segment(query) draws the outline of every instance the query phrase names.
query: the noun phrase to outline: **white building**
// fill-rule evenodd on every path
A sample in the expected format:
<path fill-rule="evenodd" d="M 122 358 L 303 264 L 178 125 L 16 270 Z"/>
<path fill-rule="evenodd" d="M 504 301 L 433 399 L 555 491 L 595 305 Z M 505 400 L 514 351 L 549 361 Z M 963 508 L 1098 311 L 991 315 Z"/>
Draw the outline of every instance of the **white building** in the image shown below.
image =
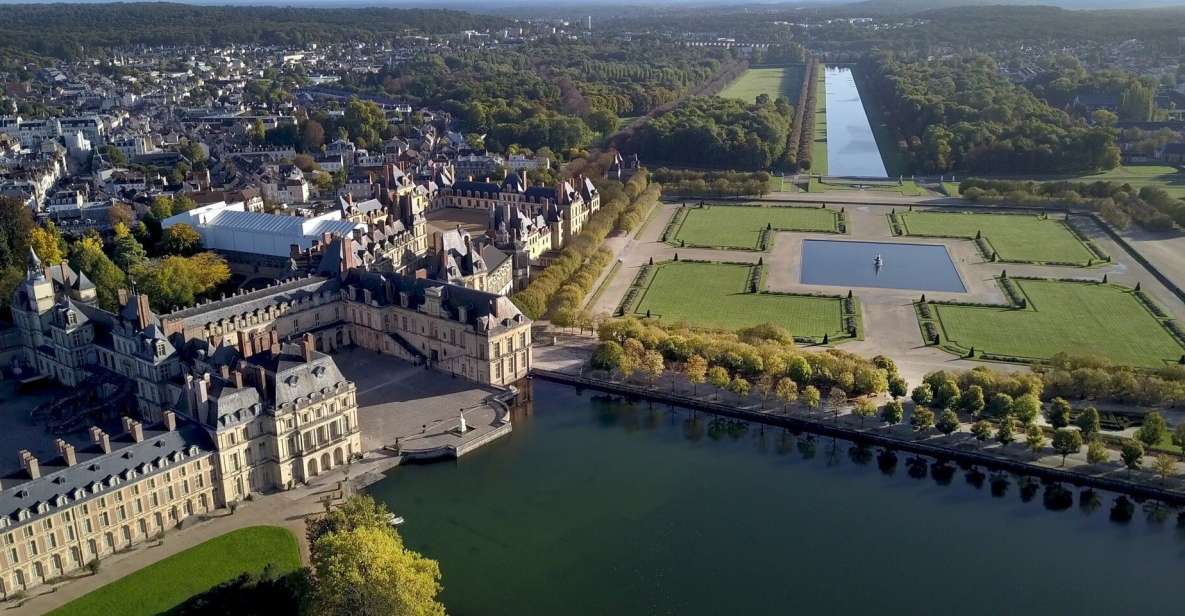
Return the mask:
<path fill-rule="evenodd" d="M 290 257 L 293 245 L 305 251 L 329 235 L 352 236 L 354 229 L 366 230 L 366 225 L 343 220 L 338 209 L 319 216 L 307 218 L 246 211 L 245 203 L 218 202 L 175 215 L 164 220 L 161 226 L 166 229 L 178 224 L 187 224 L 194 228 L 202 237 L 204 247 L 211 250 L 283 257 Z"/>

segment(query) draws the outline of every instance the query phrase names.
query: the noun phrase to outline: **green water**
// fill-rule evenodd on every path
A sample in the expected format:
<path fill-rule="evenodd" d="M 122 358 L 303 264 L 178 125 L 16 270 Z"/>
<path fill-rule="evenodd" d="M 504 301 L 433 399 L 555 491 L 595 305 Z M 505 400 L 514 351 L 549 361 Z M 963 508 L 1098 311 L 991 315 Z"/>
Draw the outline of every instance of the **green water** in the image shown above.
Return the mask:
<path fill-rule="evenodd" d="M 1071 487 L 1071 501 L 1058 504 L 1053 492 L 1033 481 L 1026 489 L 1015 476 L 993 487 L 991 476 L 980 482 L 958 467 L 911 466 L 903 453 L 892 466 L 876 451 L 825 438 L 796 437 L 781 430 L 727 422 L 664 407 L 617 402 L 590 392 L 535 380 L 533 407 L 516 415 L 514 434 L 456 463 L 401 467 L 370 490 L 408 520 L 401 530 L 408 544 L 442 563 L 445 605 L 454 614 L 777 614 L 800 613 L 925 614 L 1066 614 L 1179 613 L 1185 560 L 1185 534 L 1176 529 L 1176 511 L 1159 523 L 1139 504 L 1128 523 L 1110 521 L 1113 494 L 1099 493 L 1098 509 L 1083 508 L 1078 490 Z"/>

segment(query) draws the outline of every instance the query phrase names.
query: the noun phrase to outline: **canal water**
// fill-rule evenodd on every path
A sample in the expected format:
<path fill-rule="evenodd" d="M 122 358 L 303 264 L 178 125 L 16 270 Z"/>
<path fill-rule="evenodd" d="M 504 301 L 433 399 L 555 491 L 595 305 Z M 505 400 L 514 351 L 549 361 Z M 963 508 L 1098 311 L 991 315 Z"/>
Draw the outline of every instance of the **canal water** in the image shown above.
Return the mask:
<path fill-rule="evenodd" d="M 1176 513 L 1136 504 L 1128 522 L 1112 521 L 1113 494 L 1051 487 L 1015 476 L 975 475 L 954 465 L 911 464 L 909 454 L 887 455 L 843 441 L 734 422 L 644 402 L 629 404 L 600 394 L 535 380 L 533 408 L 516 413 L 513 434 L 455 463 L 400 467 L 370 490 L 408 520 L 400 529 L 408 545 L 441 562 L 446 608 L 454 614 L 782 614 L 855 613 L 878 614 L 1039 614 L 1176 613 L 1185 554 L 1185 535 L 1176 528 Z"/>
<path fill-rule="evenodd" d="M 832 176 L 859 177 L 886 177 L 887 173 L 866 112 L 850 68 L 842 67 L 826 67 L 825 72 L 825 83 L 827 134 L 828 174 Z"/>

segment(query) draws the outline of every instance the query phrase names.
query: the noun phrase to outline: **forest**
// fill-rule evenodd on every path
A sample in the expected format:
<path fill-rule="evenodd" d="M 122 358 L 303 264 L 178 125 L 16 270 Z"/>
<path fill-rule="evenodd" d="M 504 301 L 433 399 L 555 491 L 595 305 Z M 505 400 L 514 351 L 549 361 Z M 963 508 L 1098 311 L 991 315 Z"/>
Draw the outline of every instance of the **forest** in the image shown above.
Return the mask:
<path fill-rule="evenodd" d="M 388 41 L 397 36 L 416 33 L 438 34 L 510 26 L 511 20 L 450 10 L 368 8 L 355 9 L 337 8 L 331 11 L 318 9 L 264 6 L 199 6 L 163 3 L 113 3 L 109 4 L 40 4 L 6 5 L 0 9 L 0 46 L 70 60 L 95 56 L 95 50 L 138 45 L 222 45 L 236 43 L 268 45 L 350 41 L 363 42 Z"/>
<path fill-rule="evenodd" d="M 645 160 L 654 160 L 666 163 L 721 167 L 758 172 L 784 163 L 793 109 L 783 96 L 773 100 L 763 94 L 753 103 L 715 97 L 698 97 L 685 100 L 670 111 L 655 118 L 638 129 L 630 138 L 625 151 L 638 153 Z"/>
<path fill-rule="evenodd" d="M 882 104 L 889 126 L 895 130 L 898 147 L 906 153 L 915 172 L 927 173 L 968 172 L 985 173 L 1017 173 L 1080 172 L 1114 168 L 1120 162 L 1115 129 L 1104 125 L 1090 126 L 1049 104 L 999 74 L 995 62 L 984 56 L 962 56 L 933 61 L 906 61 L 886 52 L 874 54 L 862 64 L 862 73 Z"/>

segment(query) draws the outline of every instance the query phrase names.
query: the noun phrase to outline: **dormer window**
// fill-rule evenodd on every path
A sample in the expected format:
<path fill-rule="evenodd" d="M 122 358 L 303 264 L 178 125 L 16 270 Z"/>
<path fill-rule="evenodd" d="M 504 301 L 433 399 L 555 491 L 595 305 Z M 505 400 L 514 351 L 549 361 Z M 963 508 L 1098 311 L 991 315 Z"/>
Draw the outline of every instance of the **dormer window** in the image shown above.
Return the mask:
<path fill-rule="evenodd" d="M 66 322 L 69 327 L 77 324 L 77 318 L 75 312 L 72 310 L 66 312 Z"/>
<path fill-rule="evenodd" d="M 163 356 L 165 353 L 165 343 L 158 341 L 156 344 L 156 356 Z"/>

